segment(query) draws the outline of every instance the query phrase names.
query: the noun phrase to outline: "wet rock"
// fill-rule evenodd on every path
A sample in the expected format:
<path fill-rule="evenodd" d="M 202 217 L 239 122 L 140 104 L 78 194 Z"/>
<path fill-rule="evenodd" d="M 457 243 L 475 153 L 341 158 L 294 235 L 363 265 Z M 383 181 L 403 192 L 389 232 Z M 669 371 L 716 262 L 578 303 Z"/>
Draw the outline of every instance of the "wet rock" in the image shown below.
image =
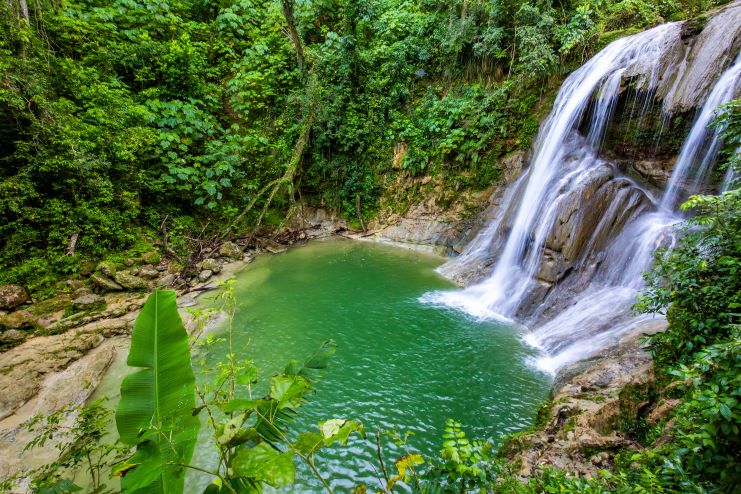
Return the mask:
<path fill-rule="evenodd" d="M 0 288 L 0 310 L 11 310 L 30 301 L 31 300 L 29 295 L 25 288 L 19 285 L 2 285 Z"/>
<path fill-rule="evenodd" d="M 201 269 L 210 271 L 215 274 L 220 273 L 222 269 L 222 265 L 220 264 L 218 260 L 211 258 L 206 258 L 201 264 Z"/>
<path fill-rule="evenodd" d="M 88 310 L 105 307 L 105 299 L 98 295 L 92 294 L 88 294 L 80 297 L 76 298 L 73 302 L 74 307 L 80 310 Z"/>
<path fill-rule="evenodd" d="M 683 61 L 675 65 L 674 70 L 678 72 L 679 80 L 671 76 L 662 78 L 662 83 L 658 89 L 657 96 L 664 100 L 663 105 L 664 112 L 677 113 L 699 107 L 705 99 L 718 77 L 728 65 L 732 63 L 741 41 L 741 4 L 734 2 L 712 14 L 695 38 L 688 40 L 701 27 L 692 23 L 685 23 L 682 34 L 685 43 L 691 41 L 691 46 Z"/>
<path fill-rule="evenodd" d="M 151 265 L 145 265 L 140 268 L 138 274 L 141 277 L 147 279 L 154 279 L 159 277 L 160 272 Z"/>
<path fill-rule="evenodd" d="M 201 271 L 198 276 L 198 280 L 201 282 L 205 282 L 206 281 L 213 275 L 212 271 L 206 269 L 206 270 Z"/>
<path fill-rule="evenodd" d="M 109 262 L 104 261 L 97 264 L 96 270 L 101 272 L 105 276 L 110 278 L 115 276 L 116 268 L 114 264 Z"/>
<path fill-rule="evenodd" d="M 13 329 L 19 330 L 20 329 L 32 329 L 37 321 L 37 317 L 25 310 L 18 310 L 0 318 L 0 328 Z"/>
<path fill-rule="evenodd" d="M 287 251 L 287 247 L 279 244 L 273 243 L 271 243 L 266 246 L 266 250 L 271 253 L 273 254 L 277 254 L 282 253 Z"/>
<path fill-rule="evenodd" d="M 98 274 L 92 274 L 90 277 L 90 281 L 97 287 L 101 289 L 106 292 L 113 291 L 122 291 L 123 287 L 117 283 L 110 279 L 102 275 Z"/>
<path fill-rule="evenodd" d="M 123 271 L 116 273 L 115 281 L 124 288 L 131 290 L 142 290 L 147 289 L 148 285 L 146 281 L 141 278 L 128 273 L 124 271 Z"/>

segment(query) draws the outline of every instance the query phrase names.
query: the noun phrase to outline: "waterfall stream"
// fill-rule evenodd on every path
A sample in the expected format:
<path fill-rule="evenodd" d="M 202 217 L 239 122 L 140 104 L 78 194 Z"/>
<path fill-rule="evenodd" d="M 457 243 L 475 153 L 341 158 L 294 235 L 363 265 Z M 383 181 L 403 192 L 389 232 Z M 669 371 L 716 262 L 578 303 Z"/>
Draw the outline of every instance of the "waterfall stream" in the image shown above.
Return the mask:
<path fill-rule="evenodd" d="M 738 91 L 741 55 L 717 80 L 701 108 L 684 143 L 663 196 L 658 199 L 634 181 L 621 175 L 614 165 L 600 156 L 600 149 L 626 79 L 636 86 L 631 115 L 640 122 L 655 99 L 656 89 L 670 77 L 680 78 L 687 65 L 670 61 L 681 45 L 681 23 L 670 23 L 612 42 L 564 81 L 551 112 L 538 134 L 529 166 L 506 193 L 496 214 L 459 257 L 439 269 L 442 274 L 451 277 L 463 270 L 475 272 L 485 268 L 493 256 L 496 260 L 488 277 L 462 290 L 429 292 L 420 299 L 426 303 L 460 310 L 478 319 L 518 320 L 533 327 L 525 339 L 543 352 L 536 365 L 551 373 L 567 364 L 590 357 L 652 316 L 634 316 L 629 312 L 643 283 L 641 274 L 650 266 L 655 248 L 673 243 L 672 226 L 681 218 L 673 211 L 683 193 L 698 190 L 708 175 L 720 147 L 719 130 L 709 127 L 718 106 L 730 100 Z"/>

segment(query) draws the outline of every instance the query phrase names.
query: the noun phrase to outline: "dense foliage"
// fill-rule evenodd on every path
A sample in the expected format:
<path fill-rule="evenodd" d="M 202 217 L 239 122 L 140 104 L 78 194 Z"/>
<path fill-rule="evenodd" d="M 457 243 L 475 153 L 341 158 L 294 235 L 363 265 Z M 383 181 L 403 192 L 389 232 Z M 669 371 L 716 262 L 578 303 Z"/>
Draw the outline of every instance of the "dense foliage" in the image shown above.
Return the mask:
<path fill-rule="evenodd" d="M 60 2 L 12 0 L 0 4 L 0 279 L 25 283 L 33 289 L 48 285 L 56 276 L 76 272 L 85 260 L 135 247 L 146 236 L 152 241 L 165 221 L 176 248 L 188 249 L 184 237 L 196 238 L 204 225 L 213 230 L 223 229 L 250 201 L 266 202 L 257 192 L 284 174 L 306 125 L 309 139 L 289 188 L 274 196 L 265 221 L 279 222 L 296 194 L 308 201 L 322 202 L 351 217 L 375 215 L 379 198 L 396 176 L 443 174 L 449 187 L 485 187 L 498 177 L 497 158 L 527 145 L 537 129 L 540 106 L 550 78 L 559 79 L 564 69 L 579 63 L 605 39 L 667 19 L 688 17 L 712 5 L 705 1 L 685 0 L 605 2 L 518 0 L 395 1 L 319 0 L 295 2 L 236 0 L 65 0 Z M 300 68 L 282 4 L 291 6 L 304 66 Z M 236 225 L 238 231 L 256 222 L 257 208 Z M 69 248 L 74 234 L 79 234 L 73 254 Z"/>

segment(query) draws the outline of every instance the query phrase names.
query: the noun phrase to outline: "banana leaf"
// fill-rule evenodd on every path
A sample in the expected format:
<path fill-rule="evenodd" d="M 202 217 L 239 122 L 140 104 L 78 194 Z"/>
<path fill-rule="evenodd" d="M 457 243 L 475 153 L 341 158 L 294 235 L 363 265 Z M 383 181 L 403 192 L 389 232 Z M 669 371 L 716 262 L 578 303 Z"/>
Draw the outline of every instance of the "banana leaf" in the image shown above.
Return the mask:
<path fill-rule="evenodd" d="M 194 376 L 191 365 L 187 334 L 177 310 L 175 291 L 156 291 L 150 295 L 136 321 L 132 334 L 132 341 L 127 364 L 141 369 L 126 377 L 121 386 L 121 398 L 116 414 L 116 422 L 121 442 L 136 448 L 135 454 L 119 470 L 122 474 L 121 486 L 123 494 L 178 494 L 183 492 L 185 472 L 183 466 L 190 461 L 198 435 L 199 421 L 192 413 L 195 406 Z"/>

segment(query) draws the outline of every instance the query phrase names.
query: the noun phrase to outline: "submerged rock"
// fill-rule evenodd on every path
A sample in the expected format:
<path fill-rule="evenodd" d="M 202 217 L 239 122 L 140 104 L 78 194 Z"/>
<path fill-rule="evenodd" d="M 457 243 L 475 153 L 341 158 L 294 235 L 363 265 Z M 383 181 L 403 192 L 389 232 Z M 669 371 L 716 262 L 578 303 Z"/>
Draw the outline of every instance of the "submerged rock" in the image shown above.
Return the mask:
<path fill-rule="evenodd" d="M 29 295 L 25 288 L 19 285 L 4 285 L 0 287 L 0 310 L 11 310 L 30 301 L 31 300 Z"/>

